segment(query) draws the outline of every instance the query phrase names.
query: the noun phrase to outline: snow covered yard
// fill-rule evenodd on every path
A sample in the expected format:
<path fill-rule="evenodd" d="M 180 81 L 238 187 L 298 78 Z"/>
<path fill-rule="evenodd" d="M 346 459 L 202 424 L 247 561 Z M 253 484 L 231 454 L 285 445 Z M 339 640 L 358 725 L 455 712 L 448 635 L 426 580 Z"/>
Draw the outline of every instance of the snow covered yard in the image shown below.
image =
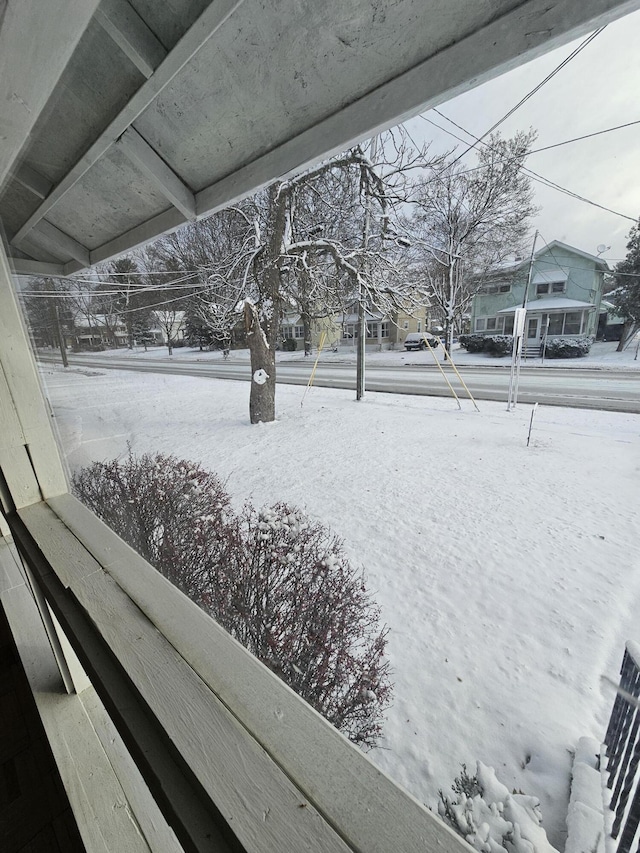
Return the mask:
<path fill-rule="evenodd" d="M 526 446 L 530 407 L 507 413 L 501 403 L 482 403 L 479 415 L 468 402 L 461 413 L 451 400 L 372 394 L 356 405 L 351 392 L 313 388 L 301 408 L 302 388 L 278 387 L 278 422 L 254 427 L 248 421 L 248 386 L 241 382 L 47 366 L 41 368 L 70 469 L 128 452 L 161 451 L 194 460 L 221 475 L 238 504 L 250 496 L 256 505 L 283 500 L 303 508 L 341 535 L 352 560 L 363 565 L 390 629 L 388 652 L 394 669 L 395 695 L 380 748 L 370 753 L 374 762 L 434 809 L 439 788 L 448 788 L 463 762 L 473 769 L 476 759 L 493 766 L 506 786 L 539 796 L 550 841 L 562 849 L 567 805 L 571 751 L 583 734 L 601 739 L 614 695 L 600 682 L 603 673 L 616 677 L 626 638 L 640 640 L 635 616 L 640 598 L 640 560 L 638 556 L 639 416 L 553 408 L 537 410 L 530 448 Z"/>

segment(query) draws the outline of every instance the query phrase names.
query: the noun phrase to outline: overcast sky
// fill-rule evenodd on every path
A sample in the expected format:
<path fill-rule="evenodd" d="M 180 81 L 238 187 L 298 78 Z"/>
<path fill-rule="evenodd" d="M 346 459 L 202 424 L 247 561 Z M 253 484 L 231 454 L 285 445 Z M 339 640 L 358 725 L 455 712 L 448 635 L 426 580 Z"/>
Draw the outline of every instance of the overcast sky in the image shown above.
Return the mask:
<path fill-rule="evenodd" d="M 498 129 L 506 136 L 532 127 L 538 130 L 537 148 L 640 119 L 640 12 L 636 12 L 611 24 Z M 527 166 L 541 175 L 591 200 L 635 219 L 640 216 L 640 129 L 638 125 L 529 156 Z M 610 247 L 602 255 L 612 264 L 626 254 L 627 236 L 633 222 L 535 183 L 536 203 L 542 210 L 533 224 L 547 242 L 558 239 L 595 255 L 600 244 Z M 440 106 L 439 110 L 478 137 L 484 133 L 580 44 L 581 39 L 548 54 Z M 414 139 L 433 139 L 435 151 L 457 146 L 459 152 L 465 149 L 461 143 L 419 118 L 406 123 Z M 432 111 L 424 115 L 460 136 L 465 135 Z M 461 162 L 474 166 L 476 157 L 471 151 Z"/>

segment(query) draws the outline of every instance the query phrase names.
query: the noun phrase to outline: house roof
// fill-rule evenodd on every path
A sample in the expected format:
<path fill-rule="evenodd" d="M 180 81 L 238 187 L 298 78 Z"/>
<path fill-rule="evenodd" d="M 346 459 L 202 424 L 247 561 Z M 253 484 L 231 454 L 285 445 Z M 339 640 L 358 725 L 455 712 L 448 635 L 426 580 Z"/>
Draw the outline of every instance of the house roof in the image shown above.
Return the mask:
<path fill-rule="evenodd" d="M 534 300 L 526 303 L 525 307 L 527 312 L 536 313 L 540 312 L 580 310 L 595 308 L 594 304 L 562 297 L 555 298 L 552 297 L 545 299 Z M 517 305 L 506 308 L 496 312 L 499 314 L 506 314 L 513 313 L 521 306 Z"/>

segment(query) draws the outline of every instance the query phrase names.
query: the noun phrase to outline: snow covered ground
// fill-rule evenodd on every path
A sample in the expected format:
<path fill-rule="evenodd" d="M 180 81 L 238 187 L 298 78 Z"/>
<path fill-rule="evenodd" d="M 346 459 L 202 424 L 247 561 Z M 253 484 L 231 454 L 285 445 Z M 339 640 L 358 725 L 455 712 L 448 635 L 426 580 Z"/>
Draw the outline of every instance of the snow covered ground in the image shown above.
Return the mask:
<path fill-rule="evenodd" d="M 582 735 L 602 738 L 613 697 L 600 675 L 616 678 L 626 638 L 640 640 L 637 616 L 640 594 L 638 497 L 640 416 L 545 407 L 537 410 L 530 447 L 526 446 L 531 408 L 524 406 L 509 414 L 500 403 L 482 403 L 479 414 L 467 402 L 460 412 L 451 400 L 375 394 L 356 405 L 350 391 L 312 389 L 301 406 L 303 388 L 279 386 L 277 423 L 251 427 L 248 420 L 248 387 L 241 382 L 43 365 L 42 372 L 70 469 L 132 451 L 163 451 L 191 459 L 219 473 L 238 504 L 249 497 L 258 505 L 283 500 L 302 507 L 342 536 L 351 559 L 364 566 L 390 629 L 388 652 L 394 669 L 395 695 L 380 748 L 371 753 L 372 760 L 432 808 L 439 788 L 448 788 L 463 761 L 472 769 L 478 759 L 494 767 L 502 783 L 540 797 L 549 840 L 562 850 L 567 809 L 571 753 Z"/>

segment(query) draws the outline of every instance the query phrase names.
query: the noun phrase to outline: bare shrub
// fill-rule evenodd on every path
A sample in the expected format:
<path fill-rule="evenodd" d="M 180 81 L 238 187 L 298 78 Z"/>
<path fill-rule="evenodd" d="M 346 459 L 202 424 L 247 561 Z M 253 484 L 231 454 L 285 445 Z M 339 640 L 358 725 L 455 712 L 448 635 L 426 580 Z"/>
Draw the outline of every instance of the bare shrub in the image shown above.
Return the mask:
<path fill-rule="evenodd" d="M 75 494 L 133 548 L 185 594 L 197 602 L 205 576 L 209 576 L 216 563 L 226 559 L 227 540 L 221 533 L 232 514 L 229 497 L 218 477 L 193 463 L 162 454 L 135 456 L 131 452 L 125 459 L 94 463 L 75 474 L 71 483 Z"/>
<path fill-rule="evenodd" d="M 355 743 L 372 748 L 381 734 L 384 710 L 389 706 L 392 692 L 388 663 L 384 657 L 387 629 L 380 626 L 380 612 L 366 589 L 363 573 L 349 565 L 340 541 L 328 529 L 283 503 L 258 512 L 248 503 L 238 516 L 231 511 L 229 496 L 218 478 L 193 464 L 164 455 L 129 456 L 121 462 L 96 463 L 80 471 L 72 481 L 77 495 L 138 552 L 212 616 L 242 644 Z"/>

